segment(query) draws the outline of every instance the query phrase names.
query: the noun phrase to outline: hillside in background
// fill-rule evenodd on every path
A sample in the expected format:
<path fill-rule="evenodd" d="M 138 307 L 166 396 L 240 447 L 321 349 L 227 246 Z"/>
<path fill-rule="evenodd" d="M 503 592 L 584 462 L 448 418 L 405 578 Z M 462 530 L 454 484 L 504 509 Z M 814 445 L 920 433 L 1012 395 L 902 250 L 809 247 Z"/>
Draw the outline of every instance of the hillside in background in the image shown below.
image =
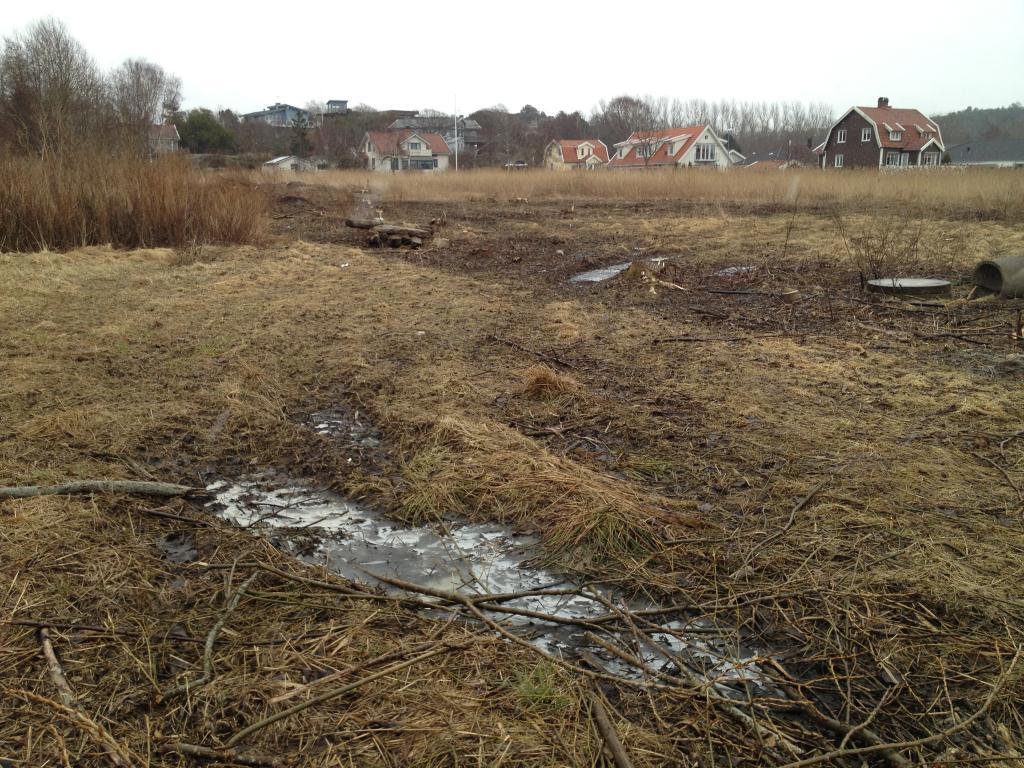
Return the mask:
<path fill-rule="evenodd" d="M 943 115 L 932 115 L 941 128 L 943 139 L 947 147 L 970 141 L 1009 139 L 1024 139 L 1024 106 L 1019 102 L 1015 102 L 1005 107 L 978 109 L 970 107 Z"/>

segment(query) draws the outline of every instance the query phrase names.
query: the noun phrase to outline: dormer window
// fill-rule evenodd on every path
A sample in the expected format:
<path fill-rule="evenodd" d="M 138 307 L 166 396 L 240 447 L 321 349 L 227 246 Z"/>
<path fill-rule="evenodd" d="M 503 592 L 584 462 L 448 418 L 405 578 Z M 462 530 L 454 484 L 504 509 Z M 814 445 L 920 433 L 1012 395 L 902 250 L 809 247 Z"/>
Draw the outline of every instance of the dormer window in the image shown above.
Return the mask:
<path fill-rule="evenodd" d="M 419 142 L 410 142 L 409 147 L 411 151 L 420 150 L 421 148 L 421 143 Z"/>
<path fill-rule="evenodd" d="M 889 139 L 892 141 L 898 141 L 902 139 L 902 131 L 890 130 L 889 133 Z"/>
<path fill-rule="evenodd" d="M 636 154 L 640 158 L 649 158 L 653 154 L 651 146 L 646 144 L 641 144 L 637 146 Z"/>
<path fill-rule="evenodd" d="M 672 156 L 674 152 L 674 146 L 672 142 L 666 142 L 666 151 L 668 156 Z"/>

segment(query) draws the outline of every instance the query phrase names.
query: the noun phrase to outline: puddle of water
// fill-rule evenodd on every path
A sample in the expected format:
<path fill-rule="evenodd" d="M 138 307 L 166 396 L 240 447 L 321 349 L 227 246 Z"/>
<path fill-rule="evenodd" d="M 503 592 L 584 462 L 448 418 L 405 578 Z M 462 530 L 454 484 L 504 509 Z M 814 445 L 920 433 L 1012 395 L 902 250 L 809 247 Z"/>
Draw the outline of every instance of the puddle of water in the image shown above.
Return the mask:
<path fill-rule="evenodd" d="M 633 262 L 629 261 L 591 270 L 577 274 L 568 279 L 572 283 L 595 282 L 600 282 L 608 280 L 620 274 L 629 268 Z M 661 264 L 668 260 L 668 257 L 655 257 L 644 260 L 653 265 Z"/>
<path fill-rule="evenodd" d="M 717 271 L 711 274 L 716 277 L 735 276 L 747 274 L 757 271 L 757 267 L 752 266 L 732 266 Z"/>
<path fill-rule="evenodd" d="M 571 277 L 568 281 L 572 283 L 593 282 L 601 282 L 612 278 L 629 268 L 632 262 L 625 262 L 605 267 L 596 269 L 580 273 Z"/>
<path fill-rule="evenodd" d="M 327 410 L 312 413 L 307 422 L 316 433 L 330 437 L 345 439 L 357 446 L 368 448 L 378 448 L 381 444 L 379 433 L 372 425 L 365 421 L 360 420 L 358 411 L 352 413 L 342 410 Z"/>
<path fill-rule="evenodd" d="M 538 539 L 495 523 L 476 524 L 455 519 L 443 527 L 407 527 L 331 493 L 294 483 L 282 484 L 264 476 L 232 484 L 221 482 L 208 487 L 215 499 L 209 505 L 223 517 L 274 540 L 276 544 L 305 562 L 321 565 L 350 580 L 376 585 L 367 572 L 435 588 L 469 594 L 519 592 L 542 589 L 577 587 L 568 578 L 532 564 L 538 553 Z M 653 617 L 660 629 L 650 635 L 652 643 L 637 648 L 632 635 L 620 637 L 620 644 L 652 667 L 670 673 L 676 667 L 670 656 L 677 656 L 727 695 L 741 695 L 734 686 L 750 684 L 752 693 L 781 693 L 767 688 L 750 649 L 736 648 L 715 632 L 713 625 L 678 614 Z M 610 673 L 627 677 L 640 677 L 643 673 L 587 639 L 584 628 L 513 614 L 491 613 L 550 654 L 577 658 L 583 650 L 598 658 Z M 509 602 L 505 605 L 569 619 L 585 619 L 608 613 L 605 606 L 584 594 L 527 596 Z M 611 591 L 602 591 L 601 596 L 635 611 L 657 608 L 652 602 L 626 601 Z"/>

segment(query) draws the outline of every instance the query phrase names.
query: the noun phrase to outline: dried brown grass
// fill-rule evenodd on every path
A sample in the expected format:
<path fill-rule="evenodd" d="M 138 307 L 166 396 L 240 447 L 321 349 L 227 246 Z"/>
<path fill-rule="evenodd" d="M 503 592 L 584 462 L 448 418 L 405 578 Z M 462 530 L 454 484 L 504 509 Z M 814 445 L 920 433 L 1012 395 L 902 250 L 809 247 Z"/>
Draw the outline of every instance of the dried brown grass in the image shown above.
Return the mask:
<path fill-rule="evenodd" d="M 834 292 L 835 321 L 820 291 L 807 290 L 796 320 L 823 333 L 805 338 L 756 338 L 749 328 L 775 320 L 771 304 L 731 304 L 729 324 L 708 324 L 662 295 L 640 303 L 633 284 L 571 293 L 538 283 L 516 287 L 338 247 L 300 244 L 263 249 L 214 247 L 186 263 L 169 251 L 114 253 L 106 249 L 0 258 L 2 278 L 22 291 L 1 295 L 0 477 L 11 483 L 144 474 L 188 482 L 275 465 L 353 491 L 397 513 L 430 518 L 455 511 L 477 519 L 503 519 L 539 534 L 554 563 L 693 606 L 741 642 L 766 652 L 832 715 L 853 724 L 870 717 L 887 740 L 934 734 L 980 705 L 1024 636 L 1024 608 L 1017 593 L 1024 542 L 1019 494 L 1024 441 L 1011 438 L 1024 418 L 1015 380 L 993 368 L 1006 352 L 911 336 L 950 319 L 883 302 L 866 308 L 850 290 Z M 271 730 L 255 745 L 317 764 L 476 760 L 544 765 L 593 763 L 598 751 L 574 682 L 485 639 L 463 661 L 435 665 Z M 154 687 L 174 676 L 177 655 L 196 667 L 198 657 L 151 640 L 57 644 L 90 710 L 135 751 L 145 753 L 154 731 L 214 742 L 268 709 L 265 702 L 287 683 L 433 631 L 434 624 L 386 610 L 374 620 L 344 600 L 261 580 L 217 659 L 218 683 L 193 701 L 138 716 Z M 156 558 L 152 542 L 170 524 L 145 518 L 143 504 L 100 500 L 4 502 L 6 612 L 138 627 L 163 636 L 176 621 L 198 636 L 214 621 L 230 588 L 222 572 L 187 571 L 184 586 L 170 586 L 182 573 Z M 753 765 L 770 759 L 749 732 L 705 709 L 703 702 L 622 697 L 618 724 L 637 764 L 674 764 L 710 752 Z M 377 421 L 394 450 L 394 462 L 381 467 L 350 463 L 343 447 L 302 427 L 303 415 L 341 400 L 353 402 Z M 985 728 L 907 754 L 914 760 L 1007 754 L 1020 750 L 1022 682 L 1013 677 Z M 840 241 L 810 224 L 794 230 L 788 260 L 772 269 L 801 270 L 808 289 L 844 258 Z M 30 631 L 4 628 L 1 679 L 6 687 L 48 692 Z M 45 709 L 29 703 L 0 721 L 0 738 L 23 758 L 31 743 L 59 752 Z M 719 240 L 729 221 L 683 221 L 672 213 L 661 220 L 711 263 L 736 263 L 736 241 Z M 286 568 L 288 561 L 239 533 L 202 531 L 202 557 L 222 563 L 258 557 Z M 533 397 L 523 390 L 522 370 L 556 356 L 572 363 L 573 396 Z M 807 722 L 757 709 L 810 752 L 830 749 L 840 740 Z M 717 337 L 751 334 L 737 343 L 652 344 L 665 336 Z M 244 641 L 272 635 L 289 641 L 270 650 Z M 820 485 L 815 497 L 789 521 L 795 502 Z M 557 335 L 565 315 L 573 320 L 572 340 Z M 79 739 L 71 751 L 88 757 L 90 746 Z M 859 328 L 864 320 L 898 337 Z M 304 633 L 330 631 L 323 645 Z M 618 226 L 639 228 L 625 213 Z"/>
<path fill-rule="evenodd" d="M 53 160 L 9 156 L 0 160 L 0 251 L 66 250 L 85 246 L 108 244 L 122 248 L 192 246 L 207 243 L 252 243 L 258 241 L 264 232 L 266 204 L 264 195 L 240 177 L 205 175 L 193 170 L 186 159 L 169 157 L 152 163 L 128 156 L 89 155 Z"/>
<path fill-rule="evenodd" d="M 570 376 L 561 373 L 544 364 L 534 364 L 523 373 L 523 390 L 526 395 L 537 398 L 548 398 L 571 394 L 579 388 L 578 383 Z"/>
<path fill-rule="evenodd" d="M 701 204 L 756 207 L 774 209 L 799 206 L 805 209 L 878 212 L 895 206 L 904 211 L 924 211 L 952 218 L 1019 221 L 1024 217 L 1024 175 L 1012 170 L 945 167 L 933 169 L 915 169 L 899 173 L 869 170 L 847 170 L 839 172 L 803 169 L 774 173 L 755 173 L 737 167 L 720 172 L 697 169 L 628 172 L 618 171 L 578 173 L 536 170 L 512 173 L 488 169 L 432 174 L 385 174 L 356 171 L 329 171 L 301 179 L 351 189 L 369 189 L 374 197 L 395 204 L 416 201 L 447 202 L 506 202 L 513 199 L 582 201 L 609 200 L 648 202 L 669 200 Z"/>

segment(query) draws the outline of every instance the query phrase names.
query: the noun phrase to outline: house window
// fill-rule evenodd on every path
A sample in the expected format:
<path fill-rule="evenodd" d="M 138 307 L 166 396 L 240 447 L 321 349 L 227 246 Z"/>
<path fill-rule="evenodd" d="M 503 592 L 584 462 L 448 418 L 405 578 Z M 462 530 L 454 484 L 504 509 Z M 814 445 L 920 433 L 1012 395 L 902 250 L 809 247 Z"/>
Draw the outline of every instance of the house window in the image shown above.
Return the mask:
<path fill-rule="evenodd" d="M 410 142 L 409 146 L 411 151 L 412 150 L 420 150 L 422 145 L 418 142 Z"/>
<path fill-rule="evenodd" d="M 923 155 L 923 165 L 930 166 L 934 166 L 938 165 L 939 152 L 924 152 Z"/>
<path fill-rule="evenodd" d="M 872 131 L 870 127 L 863 127 L 861 134 L 861 141 L 866 142 L 870 141 L 872 137 Z"/>
<path fill-rule="evenodd" d="M 890 140 L 895 141 L 901 140 L 902 136 L 902 131 L 891 130 L 889 133 Z"/>
<path fill-rule="evenodd" d="M 844 154 L 836 154 L 834 157 L 834 167 L 838 168 L 842 168 L 844 165 Z"/>
<path fill-rule="evenodd" d="M 897 152 L 891 152 L 886 155 L 885 164 L 889 166 L 897 166 L 901 164 L 901 153 Z"/>
<path fill-rule="evenodd" d="M 699 144 L 696 148 L 696 154 L 695 156 L 697 161 L 715 161 L 715 144 Z"/>
<path fill-rule="evenodd" d="M 646 144 L 641 144 L 637 146 L 636 152 L 637 156 L 644 159 L 648 158 L 653 154 L 651 146 Z"/>
<path fill-rule="evenodd" d="M 674 152 L 674 147 L 673 143 L 667 141 L 666 146 L 666 151 L 668 156 L 672 156 Z"/>
<path fill-rule="evenodd" d="M 847 137 L 847 129 L 838 129 L 837 134 L 836 143 L 846 143 Z"/>

